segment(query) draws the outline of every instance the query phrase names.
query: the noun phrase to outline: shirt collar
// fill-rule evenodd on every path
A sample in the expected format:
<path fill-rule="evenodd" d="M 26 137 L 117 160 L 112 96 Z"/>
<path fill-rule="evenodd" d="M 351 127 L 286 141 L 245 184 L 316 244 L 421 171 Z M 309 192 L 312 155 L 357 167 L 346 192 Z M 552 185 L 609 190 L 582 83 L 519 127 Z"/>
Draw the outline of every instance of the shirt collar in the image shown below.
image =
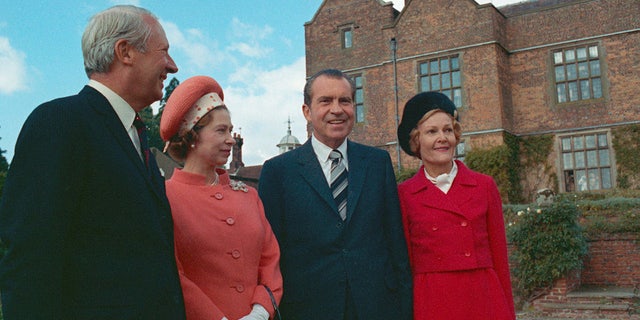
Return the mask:
<path fill-rule="evenodd" d="M 311 143 L 314 151 L 320 163 L 323 163 L 329 161 L 329 154 L 333 149 L 327 146 L 321 142 L 312 134 L 312 138 Z M 347 139 L 345 139 L 341 145 L 336 149 L 342 154 L 343 158 L 343 162 L 348 170 L 347 144 Z"/>
<path fill-rule="evenodd" d="M 116 113 L 125 128 L 128 129 L 132 125 L 136 115 L 136 113 L 134 110 L 125 100 L 112 90 L 103 84 L 95 80 L 90 79 L 88 85 L 96 90 L 102 94 L 108 101 Z"/>

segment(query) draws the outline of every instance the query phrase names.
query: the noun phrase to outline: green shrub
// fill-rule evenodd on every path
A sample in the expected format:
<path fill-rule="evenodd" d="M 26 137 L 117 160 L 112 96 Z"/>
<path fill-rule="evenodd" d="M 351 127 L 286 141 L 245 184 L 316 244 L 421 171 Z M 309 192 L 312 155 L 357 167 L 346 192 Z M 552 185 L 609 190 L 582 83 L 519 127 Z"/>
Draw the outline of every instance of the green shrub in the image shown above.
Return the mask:
<path fill-rule="evenodd" d="M 530 206 L 510 206 L 505 209 L 505 214 L 507 225 L 507 237 L 514 247 L 510 257 L 515 264 L 513 274 L 518 291 L 527 299 L 536 289 L 546 288 L 553 285 L 554 281 L 565 276 L 570 271 L 582 269 L 583 258 L 587 253 L 587 243 L 578 221 L 580 212 L 577 206 L 568 200 L 564 199 L 547 206 L 538 207 Z"/>

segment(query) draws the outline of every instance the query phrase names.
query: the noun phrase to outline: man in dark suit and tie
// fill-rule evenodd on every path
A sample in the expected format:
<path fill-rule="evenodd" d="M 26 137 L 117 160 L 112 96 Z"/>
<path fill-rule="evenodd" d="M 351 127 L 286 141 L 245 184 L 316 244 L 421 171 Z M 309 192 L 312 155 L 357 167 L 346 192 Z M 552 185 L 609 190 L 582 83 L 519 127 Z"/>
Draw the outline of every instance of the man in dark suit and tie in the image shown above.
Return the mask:
<path fill-rule="evenodd" d="M 153 157 L 146 157 L 143 127 L 139 131 L 134 124 L 138 112 L 163 96 L 163 82 L 169 73 L 177 73 L 177 67 L 168 53 L 169 45 L 164 32 L 156 17 L 147 10 L 132 6 L 115 6 L 95 15 L 90 21 L 82 37 L 84 64 L 90 82 L 76 95 L 57 99 L 40 105 L 29 116 L 20 133 L 0 204 L 0 237 L 8 249 L 0 264 L 0 287 L 4 320 L 53 319 L 184 319 L 184 305 L 174 257 L 171 211 L 165 194 L 164 183 Z"/>
<path fill-rule="evenodd" d="M 313 136 L 302 146 L 264 162 L 259 183 L 259 193 L 265 207 L 265 211 L 281 247 L 281 267 L 284 283 L 281 313 L 284 319 L 350 319 L 411 319 L 411 276 L 398 202 L 397 187 L 389 153 L 347 140 L 354 124 L 354 103 L 355 87 L 351 79 L 339 70 L 328 69 L 320 72 L 310 78 L 305 86 L 302 110 L 307 120 L 313 126 Z"/>

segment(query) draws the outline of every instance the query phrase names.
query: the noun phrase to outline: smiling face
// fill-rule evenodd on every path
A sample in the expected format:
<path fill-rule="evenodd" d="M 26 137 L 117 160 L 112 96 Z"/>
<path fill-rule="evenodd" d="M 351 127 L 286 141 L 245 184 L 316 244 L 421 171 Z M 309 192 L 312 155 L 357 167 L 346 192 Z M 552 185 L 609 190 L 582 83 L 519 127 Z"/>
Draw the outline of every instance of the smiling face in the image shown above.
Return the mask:
<path fill-rule="evenodd" d="M 354 123 L 354 105 L 351 85 L 347 79 L 320 75 L 313 83 L 311 87 L 311 101 L 309 105 L 303 104 L 303 112 L 306 119 L 312 124 L 314 136 L 322 143 L 334 149 L 341 145 L 352 130 Z"/>
<path fill-rule="evenodd" d="M 137 63 L 134 63 L 134 70 L 133 75 L 135 78 L 136 90 L 139 94 L 138 98 L 143 106 L 149 105 L 154 102 L 160 100 L 163 96 L 163 81 L 167 78 L 167 74 L 177 72 L 178 68 L 168 52 L 169 48 L 169 44 L 164 31 L 158 21 L 149 16 L 145 16 L 144 19 L 151 29 L 151 33 L 146 43 L 146 48 L 145 52 L 138 51 L 134 48 Z"/>
<path fill-rule="evenodd" d="M 429 117 L 417 126 L 418 134 L 418 141 L 420 157 L 427 171 L 432 177 L 436 177 L 441 174 L 450 172 L 457 142 L 454 127 L 454 120 L 449 114 L 440 111 L 434 113 Z"/>
<path fill-rule="evenodd" d="M 209 121 L 201 127 L 197 128 L 197 138 L 194 144 L 194 147 L 190 149 L 187 155 L 185 163 L 185 167 L 199 168 L 200 173 L 208 171 L 212 168 L 225 165 L 231 153 L 232 148 L 235 143 L 232 133 L 233 126 L 231 122 L 229 111 L 224 108 L 216 108 L 211 111 L 204 117 L 210 117 Z"/>

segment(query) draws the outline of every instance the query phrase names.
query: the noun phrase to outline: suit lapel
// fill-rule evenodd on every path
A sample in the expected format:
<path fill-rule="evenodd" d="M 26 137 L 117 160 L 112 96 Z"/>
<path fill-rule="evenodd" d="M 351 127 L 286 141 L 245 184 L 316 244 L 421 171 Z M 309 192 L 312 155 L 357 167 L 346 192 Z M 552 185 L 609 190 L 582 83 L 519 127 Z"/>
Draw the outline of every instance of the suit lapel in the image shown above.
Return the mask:
<path fill-rule="evenodd" d="M 363 148 L 359 145 L 348 140 L 348 145 L 347 149 L 349 165 L 348 183 L 347 212 L 347 222 L 351 219 L 352 215 L 356 212 L 356 205 L 361 194 L 369 165 L 369 161 L 367 161 L 367 149 Z"/>
<path fill-rule="evenodd" d="M 311 144 L 311 138 L 304 145 L 300 147 L 300 154 L 297 160 L 299 173 L 308 184 L 315 190 L 319 197 L 331 207 L 337 216 L 339 216 L 336 205 L 325 177 L 316 155 Z"/>
<path fill-rule="evenodd" d="M 141 160 L 137 150 L 132 143 L 130 138 L 119 119 L 117 115 L 105 97 L 96 90 L 86 85 L 79 94 L 87 98 L 89 104 L 101 118 L 101 122 L 112 136 L 124 153 L 135 166 L 139 174 L 142 175 L 146 182 L 160 199 L 164 198 L 164 193 L 163 186 L 159 186 L 159 179 L 152 179 L 152 175 L 160 175 L 152 155 L 149 172 L 145 165 Z"/>

